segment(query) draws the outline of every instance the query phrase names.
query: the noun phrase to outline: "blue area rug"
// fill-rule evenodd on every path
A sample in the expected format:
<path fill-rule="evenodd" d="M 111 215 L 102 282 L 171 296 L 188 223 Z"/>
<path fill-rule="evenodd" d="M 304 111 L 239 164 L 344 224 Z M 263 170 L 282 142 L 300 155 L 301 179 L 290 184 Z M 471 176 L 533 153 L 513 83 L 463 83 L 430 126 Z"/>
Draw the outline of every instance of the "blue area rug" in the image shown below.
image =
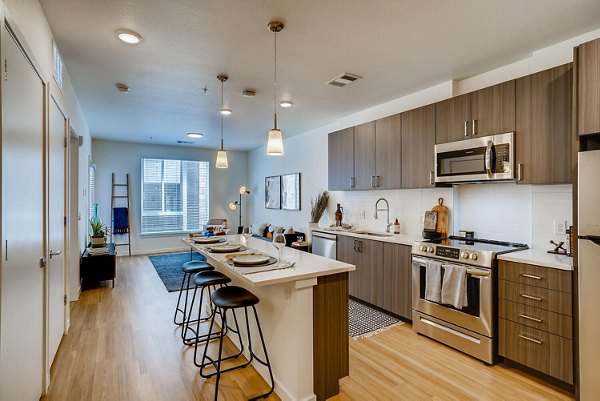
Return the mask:
<path fill-rule="evenodd" d="M 166 288 L 168 292 L 174 292 L 180 290 L 184 273 L 180 270 L 182 264 L 191 260 L 197 260 L 206 261 L 205 257 L 194 251 L 190 259 L 190 252 L 184 252 L 186 253 L 166 254 L 149 256 L 149 258 L 156 271 Z M 193 285 L 191 281 L 189 285 Z"/>

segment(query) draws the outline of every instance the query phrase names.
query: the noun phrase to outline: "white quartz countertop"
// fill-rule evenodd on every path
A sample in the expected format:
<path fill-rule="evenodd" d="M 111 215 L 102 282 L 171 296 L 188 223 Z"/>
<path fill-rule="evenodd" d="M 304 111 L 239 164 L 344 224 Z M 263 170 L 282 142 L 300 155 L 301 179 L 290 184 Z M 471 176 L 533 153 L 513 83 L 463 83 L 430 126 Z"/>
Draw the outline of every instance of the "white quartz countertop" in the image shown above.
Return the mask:
<path fill-rule="evenodd" d="M 394 234 L 382 232 L 378 234 L 388 235 L 390 236 L 380 236 L 368 235 L 357 233 L 352 231 L 338 230 L 332 230 L 325 228 L 312 229 L 312 231 L 317 231 L 330 234 L 343 235 L 358 238 L 378 241 L 405 245 L 412 246 L 414 242 L 424 240 L 421 235 L 405 234 Z M 370 230 L 364 230 L 367 231 L 372 231 Z"/>
<path fill-rule="evenodd" d="M 499 255 L 498 259 L 512 262 L 523 263 L 564 270 L 573 270 L 573 262 L 572 258 L 564 255 L 550 254 L 544 251 L 530 249 Z"/>
<path fill-rule="evenodd" d="M 277 270 L 273 270 L 248 274 L 242 274 L 235 270 L 226 262 L 225 253 L 212 253 L 203 245 L 193 243 L 187 237 L 181 240 L 205 256 L 210 264 L 218 268 L 226 274 L 233 274 L 251 286 L 256 287 L 315 279 L 323 276 L 352 271 L 356 269 L 354 265 L 337 261 L 288 247 L 282 248 L 282 260 L 296 263 L 293 267 Z M 277 250 L 270 241 L 266 241 L 254 238 L 245 239 L 240 235 L 230 235 L 221 237 L 232 243 L 237 243 L 247 246 L 249 250 L 255 251 L 275 257 L 279 256 Z M 317 282 L 311 284 L 307 281 L 306 285 L 313 285 Z"/>

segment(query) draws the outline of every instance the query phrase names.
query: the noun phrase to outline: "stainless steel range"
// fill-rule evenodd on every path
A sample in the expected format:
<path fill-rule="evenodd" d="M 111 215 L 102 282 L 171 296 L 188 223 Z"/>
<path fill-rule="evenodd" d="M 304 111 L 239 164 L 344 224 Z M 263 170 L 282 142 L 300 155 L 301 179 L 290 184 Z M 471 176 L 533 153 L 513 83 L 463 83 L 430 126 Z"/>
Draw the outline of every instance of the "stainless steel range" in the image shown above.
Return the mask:
<path fill-rule="evenodd" d="M 497 241 L 450 236 L 449 238 L 434 242 L 428 241 L 416 242 L 412 248 L 413 329 L 417 332 L 464 352 L 489 364 L 493 364 L 496 346 L 495 342 L 497 293 L 497 255 L 520 250 L 527 249 L 528 245 Z M 445 270 L 449 265 L 458 266 L 466 271 L 466 280 L 464 284 L 466 295 L 462 308 L 456 308 L 426 295 L 428 279 L 427 274 L 428 269 L 436 269 L 431 272 L 439 272 L 440 287 L 441 289 Z M 439 280 L 436 276 L 430 276 L 429 287 L 434 287 L 431 280 Z"/>

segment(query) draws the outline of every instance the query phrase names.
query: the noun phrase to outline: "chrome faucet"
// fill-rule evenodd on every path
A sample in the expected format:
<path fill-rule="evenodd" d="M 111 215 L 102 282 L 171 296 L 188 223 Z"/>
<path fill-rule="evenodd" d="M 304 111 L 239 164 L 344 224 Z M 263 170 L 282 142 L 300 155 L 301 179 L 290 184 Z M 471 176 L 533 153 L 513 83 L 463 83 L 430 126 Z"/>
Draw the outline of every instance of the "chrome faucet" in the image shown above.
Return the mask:
<path fill-rule="evenodd" d="M 381 211 L 386 211 L 387 213 L 387 221 L 386 232 L 389 233 L 391 225 L 389 217 L 389 205 L 388 201 L 384 198 L 379 198 L 376 202 L 375 209 L 375 213 L 374 215 L 375 219 L 378 219 L 378 212 Z M 384 201 L 386 205 L 386 209 L 380 209 L 379 210 L 378 205 L 380 201 Z"/>

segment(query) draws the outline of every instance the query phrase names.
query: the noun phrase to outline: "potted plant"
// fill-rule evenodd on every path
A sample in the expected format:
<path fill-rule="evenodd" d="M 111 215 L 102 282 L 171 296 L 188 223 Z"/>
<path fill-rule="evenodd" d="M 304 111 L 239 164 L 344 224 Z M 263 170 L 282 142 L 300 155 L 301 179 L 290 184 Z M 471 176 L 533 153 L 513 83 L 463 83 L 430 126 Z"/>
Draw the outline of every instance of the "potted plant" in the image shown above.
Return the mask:
<path fill-rule="evenodd" d="M 103 223 L 101 218 L 98 215 L 98 204 L 93 204 L 93 212 L 89 222 L 91 231 L 90 238 L 91 245 L 93 248 L 98 247 L 103 247 L 105 244 L 105 237 L 107 233 L 108 229 Z"/>

